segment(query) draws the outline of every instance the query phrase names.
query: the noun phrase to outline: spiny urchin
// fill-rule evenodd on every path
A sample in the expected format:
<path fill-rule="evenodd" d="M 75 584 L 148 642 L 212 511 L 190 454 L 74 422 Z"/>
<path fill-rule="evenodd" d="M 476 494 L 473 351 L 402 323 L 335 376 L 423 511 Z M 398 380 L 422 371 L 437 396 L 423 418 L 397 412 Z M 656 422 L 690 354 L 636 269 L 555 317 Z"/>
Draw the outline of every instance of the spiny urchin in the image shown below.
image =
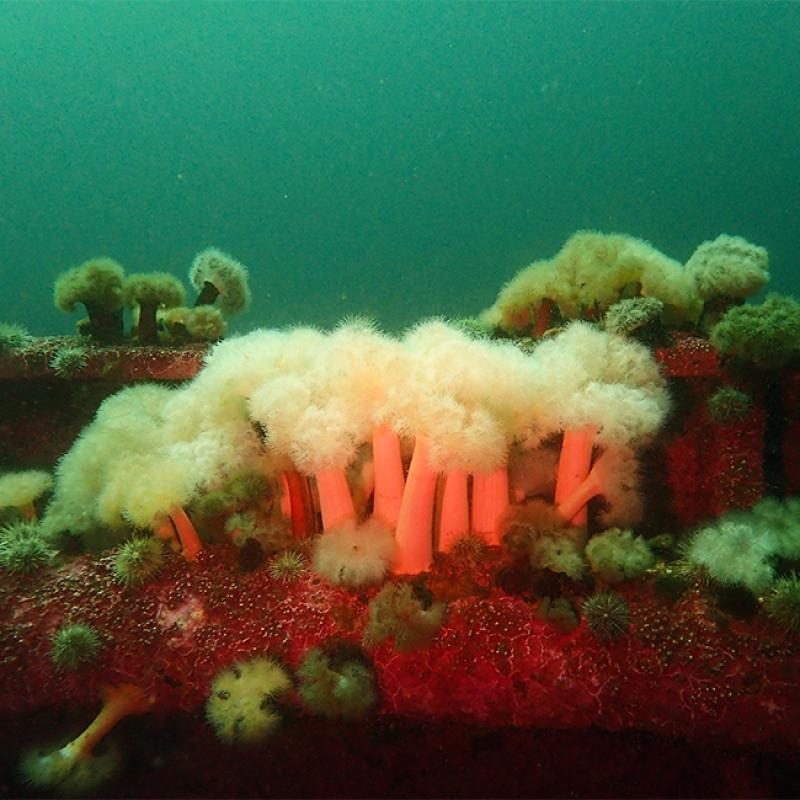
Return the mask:
<path fill-rule="evenodd" d="M 619 638 L 625 634 L 630 623 L 630 613 L 628 605 L 623 598 L 616 594 L 609 592 L 602 592 L 594 595 L 585 600 L 582 606 L 583 615 L 589 628 L 598 640 L 606 642 Z"/>
<path fill-rule="evenodd" d="M 451 552 L 454 557 L 471 563 L 485 558 L 488 548 L 486 541 L 479 536 L 472 534 L 466 534 L 458 539 L 453 545 Z"/>
<path fill-rule="evenodd" d="M 48 545 L 35 523 L 23 521 L 10 524 L 0 530 L 0 567 L 10 572 L 25 573 L 32 572 L 51 563 L 56 553 Z"/>
<path fill-rule="evenodd" d="M 50 359 L 49 365 L 58 377 L 68 378 L 73 376 L 86 366 L 88 358 L 85 348 L 74 346 L 63 346 L 58 349 Z"/>
<path fill-rule="evenodd" d="M 75 623 L 62 626 L 53 637 L 52 642 L 51 657 L 56 666 L 74 670 L 95 660 L 101 648 L 101 639 L 96 630 L 90 626 L 80 623 Z"/>
<path fill-rule="evenodd" d="M 114 578 L 120 583 L 127 585 L 140 585 L 158 573 L 164 564 L 164 554 L 162 542 L 154 537 L 135 537 L 121 545 L 114 557 L 111 567 Z"/>
<path fill-rule="evenodd" d="M 779 625 L 793 634 L 800 633 L 800 575 L 793 574 L 778 579 L 774 584 L 771 593 L 764 599 L 764 608 L 767 614 L 771 618 Z"/>
<path fill-rule="evenodd" d="M 0 323 L 0 352 L 6 350 L 22 348 L 30 344 L 32 338 L 24 327 L 15 324 L 5 323 Z"/>
<path fill-rule="evenodd" d="M 269 574 L 275 580 L 285 583 L 289 583 L 297 580 L 306 569 L 306 557 L 300 552 L 293 550 L 287 550 L 274 557 L 269 565 Z"/>

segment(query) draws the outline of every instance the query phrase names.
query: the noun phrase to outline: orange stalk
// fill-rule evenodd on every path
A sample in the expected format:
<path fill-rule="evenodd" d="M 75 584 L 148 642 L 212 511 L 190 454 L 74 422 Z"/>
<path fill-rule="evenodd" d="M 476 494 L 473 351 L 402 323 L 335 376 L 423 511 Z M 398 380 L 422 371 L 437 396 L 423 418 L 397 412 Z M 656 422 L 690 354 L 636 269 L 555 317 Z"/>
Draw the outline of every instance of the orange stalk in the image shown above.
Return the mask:
<path fill-rule="evenodd" d="M 121 684 L 106 687 L 102 690 L 103 706 L 100 712 L 84 731 L 62 749 L 61 754 L 85 758 L 91 757 L 94 748 L 120 720 L 129 715 L 145 713 L 152 704 L 152 699 L 138 686 L 131 684 Z"/>
<path fill-rule="evenodd" d="M 508 509 L 509 500 L 508 472 L 506 467 L 502 466 L 489 473 L 477 473 L 473 475 L 472 510 L 472 529 L 473 533 L 485 539 L 488 544 L 495 545 L 500 544 L 501 522 Z"/>
<path fill-rule="evenodd" d="M 398 574 L 415 574 L 426 571 L 430 568 L 433 559 L 432 536 L 432 522 L 438 472 L 430 466 L 428 457 L 429 447 L 428 441 L 423 436 L 417 436 L 404 491 L 396 530 L 397 554 L 394 570 Z"/>
<path fill-rule="evenodd" d="M 286 519 L 291 519 L 291 515 L 292 511 L 291 506 L 291 496 L 289 480 L 286 472 L 281 474 L 281 491 L 279 499 L 279 506 L 281 511 L 281 515 Z"/>
<path fill-rule="evenodd" d="M 564 431 L 558 467 L 555 494 L 555 505 L 560 505 L 581 483 L 587 476 L 590 471 L 594 436 L 596 429 L 591 425 L 587 425 L 581 428 L 568 429 Z M 588 512 L 584 505 L 579 508 L 571 522 L 574 527 L 586 527 L 588 520 Z"/>
<path fill-rule="evenodd" d="M 373 516 L 388 528 L 395 529 L 398 523 L 405 483 L 401 453 L 399 436 L 386 425 L 377 425 L 373 431 L 373 453 L 374 483 Z"/>
<path fill-rule="evenodd" d="M 318 471 L 315 475 L 318 491 L 323 528 L 326 531 L 339 526 L 348 521 L 355 521 L 356 517 L 353 500 L 344 470 L 339 468 L 333 468 Z"/>
<path fill-rule="evenodd" d="M 199 553 L 204 548 L 195 528 L 189 517 L 181 506 L 175 506 L 170 510 L 169 515 L 182 546 L 182 556 L 188 560 L 194 560 Z"/>
<path fill-rule="evenodd" d="M 468 473 L 464 470 L 451 470 L 445 475 L 440 507 L 439 523 L 438 552 L 450 552 L 457 541 L 469 533 Z"/>
<path fill-rule="evenodd" d="M 559 503 L 556 510 L 563 520 L 575 526 L 575 520 L 579 515 L 581 511 L 585 512 L 588 502 L 603 491 L 603 485 L 594 469 L 572 492 L 569 496 Z"/>
<path fill-rule="evenodd" d="M 296 470 L 290 470 L 283 473 L 283 480 L 285 495 L 288 500 L 288 515 L 291 520 L 292 529 L 294 536 L 300 539 L 307 538 L 309 531 L 309 527 L 306 515 L 306 504 L 304 500 L 304 493 L 303 478 Z"/>

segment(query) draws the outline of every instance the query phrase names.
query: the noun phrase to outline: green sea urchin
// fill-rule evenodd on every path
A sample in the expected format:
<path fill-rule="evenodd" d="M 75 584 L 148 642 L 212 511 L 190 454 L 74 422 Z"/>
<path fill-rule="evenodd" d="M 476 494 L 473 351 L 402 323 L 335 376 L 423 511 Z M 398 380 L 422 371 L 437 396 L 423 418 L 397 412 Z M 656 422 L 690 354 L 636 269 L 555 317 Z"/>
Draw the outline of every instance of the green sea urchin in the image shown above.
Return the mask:
<path fill-rule="evenodd" d="M 26 346 L 31 342 L 32 338 L 24 327 L 15 324 L 5 323 L 0 323 L 0 352 L 7 350 L 22 348 Z"/>
<path fill-rule="evenodd" d="M 140 585 L 158 573 L 163 566 L 164 560 L 164 554 L 162 542 L 154 537 L 134 537 L 120 546 L 112 563 L 112 572 L 115 579 L 120 583 L 127 585 Z"/>
<path fill-rule="evenodd" d="M 50 359 L 49 364 L 57 376 L 64 378 L 72 377 L 85 367 L 88 359 L 87 353 L 84 348 L 75 346 L 63 346 L 58 349 Z"/>
<path fill-rule="evenodd" d="M 608 592 L 596 594 L 584 601 L 582 607 L 583 615 L 589 628 L 598 640 L 606 642 L 619 638 L 625 634 L 630 623 L 630 610 L 624 599 L 616 594 Z"/>
<path fill-rule="evenodd" d="M 90 626 L 80 623 L 65 625 L 59 629 L 52 639 L 51 657 L 56 666 L 71 670 L 75 670 L 95 660 L 101 648 L 101 640 L 96 630 Z"/>
<path fill-rule="evenodd" d="M 275 580 L 285 583 L 290 583 L 296 581 L 307 568 L 306 564 L 307 560 L 303 554 L 294 550 L 286 550 L 273 558 L 269 565 L 269 574 Z"/>
<path fill-rule="evenodd" d="M 0 530 L 0 567 L 10 572 L 25 573 L 34 571 L 49 564 L 55 556 L 55 552 L 50 548 L 35 523 L 23 521 L 10 524 Z"/>

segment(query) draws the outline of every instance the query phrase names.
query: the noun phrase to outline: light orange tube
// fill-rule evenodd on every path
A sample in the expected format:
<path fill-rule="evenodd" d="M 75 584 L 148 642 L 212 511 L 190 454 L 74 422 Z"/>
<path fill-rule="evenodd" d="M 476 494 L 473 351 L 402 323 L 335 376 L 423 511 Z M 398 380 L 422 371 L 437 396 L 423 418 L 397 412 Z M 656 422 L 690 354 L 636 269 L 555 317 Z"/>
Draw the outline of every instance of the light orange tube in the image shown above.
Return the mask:
<path fill-rule="evenodd" d="M 508 467 L 502 466 L 489 473 L 479 473 L 473 474 L 472 496 L 472 532 L 486 541 L 490 545 L 500 545 L 500 532 L 502 520 L 508 509 L 509 504 Z"/>
<path fill-rule="evenodd" d="M 560 505 L 581 483 L 587 476 L 590 470 L 594 437 L 596 430 L 594 426 L 588 425 L 583 427 L 564 431 L 558 467 L 555 492 L 555 505 Z M 579 508 L 571 522 L 574 527 L 586 527 L 588 520 L 588 511 L 584 505 Z"/>
<path fill-rule="evenodd" d="M 189 517 L 181 506 L 175 506 L 169 513 L 182 546 L 182 556 L 188 560 L 193 560 L 203 548 L 202 544 L 195 528 Z"/>
<path fill-rule="evenodd" d="M 292 510 L 291 505 L 291 496 L 289 480 L 286 472 L 281 473 L 281 492 L 279 500 L 279 504 L 282 516 L 286 519 L 291 519 Z"/>
<path fill-rule="evenodd" d="M 314 474 L 317 484 L 323 528 L 325 532 L 348 521 L 355 521 L 356 517 L 353 500 L 344 470 L 337 468 L 322 470 Z"/>
<path fill-rule="evenodd" d="M 557 506 L 557 512 L 565 521 L 575 525 L 574 520 L 578 517 L 581 510 L 585 511 L 587 503 L 596 496 L 602 493 L 603 487 L 594 469 L 583 482 L 579 484 L 567 498 Z"/>
<path fill-rule="evenodd" d="M 114 686 L 108 686 L 103 689 L 103 706 L 100 712 L 84 731 L 78 737 L 62 748 L 62 753 L 86 758 L 90 757 L 94 748 L 120 720 L 129 715 L 145 713 L 152 704 L 152 698 L 148 697 L 142 689 L 132 684 L 122 684 Z"/>
<path fill-rule="evenodd" d="M 430 465 L 428 457 L 429 447 L 428 441 L 424 437 L 418 436 L 416 442 L 404 490 L 396 532 L 397 552 L 394 571 L 400 574 L 415 574 L 426 571 L 431 567 L 433 557 L 432 536 L 432 521 L 438 474 Z"/>
<path fill-rule="evenodd" d="M 283 473 L 284 490 L 286 494 L 288 510 L 287 516 L 291 519 L 292 530 L 295 537 L 301 539 L 307 538 L 309 526 L 306 514 L 306 504 L 304 500 L 304 488 L 303 483 L 304 479 L 296 470 L 290 470 Z M 284 498 L 282 496 L 282 508 Z"/>
<path fill-rule="evenodd" d="M 153 522 L 153 530 L 156 537 L 164 541 L 168 542 L 175 539 L 176 533 L 174 526 L 169 516 L 160 516 Z"/>
<path fill-rule="evenodd" d="M 373 516 L 384 525 L 392 530 L 396 528 L 399 518 L 405 482 L 399 436 L 386 425 L 379 425 L 374 428 L 372 439 L 373 449 L 374 485 Z"/>
<path fill-rule="evenodd" d="M 437 550 L 441 552 L 450 552 L 457 541 L 469 533 L 468 473 L 464 470 L 451 470 L 445 475 L 439 515 L 439 533 Z"/>

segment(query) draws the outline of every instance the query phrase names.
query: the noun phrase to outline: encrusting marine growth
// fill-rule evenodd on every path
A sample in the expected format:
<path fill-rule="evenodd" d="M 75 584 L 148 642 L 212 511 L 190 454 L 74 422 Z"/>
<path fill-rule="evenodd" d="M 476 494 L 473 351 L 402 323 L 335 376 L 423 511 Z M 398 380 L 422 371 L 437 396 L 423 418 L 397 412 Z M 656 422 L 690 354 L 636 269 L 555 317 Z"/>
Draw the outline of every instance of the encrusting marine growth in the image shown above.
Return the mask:
<path fill-rule="evenodd" d="M 60 276 L 55 301 L 65 311 L 83 303 L 90 318 L 79 326 L 98 346 L 123 340 L 122 307 L 131 308 L 128 341 L 140 346 L 214 340 L 196 377 L 178 386 L 135 384 L 107 397 L 51 474 L 33 471 L 0 475 L 0 569 L 19 602 L 20 632 L 53 674 L 78 697 L 105 682 L 103 710 L 85 732 L 61 748 L 25 755 L 21 772 L 35 788 L 67 794 L 87 794 L 114 772 L 119 755 L 102 739 L 118 720 L 152 707 L 192 709 L 205 702 L 205 719 L 226 746 L 263 743 L 289 718 L 319 716 L 356 728 L 373 714 L 425 715 L 492 725 L 562 724 L 573 727 L 632 724 L 622 685 L 653 693 L 674 679 L 676 641 L 687 648 L 684 702 L 692 725 L 713 705 L 690 694 L 717 679 L 707 653 L 726 652 L 738 630 L 725 615 L 757 618 L 747 654 L 756 664 L 758 636 L 772 636 L 776 654 L 794 653 L 788 639 L 799 631 L 800 500 L 725 495 L 712 515 L 698 500 L 750 468 L 734 446 L 765 418 L 763 390 L 743 365 L 788 373 L 800 352 L 800 305 L 772 294 L 762 305 L 743 305 L 768 279 L 766 251 L 734 236 L 702 243 L 684 266 L 633 237 L 579 230 L 556 255 L 521 270 L 477 321 L 425 320 L 394 337 L 362 317 L 346 319 L 329 333 L 310 327 L 258 330 L 222 341 L 226 316 L 246 310 L 250 301 L 246 267 L 213 247 L 198 253 L 189 272 L 197 302 L 188 309 L 181 282 L 164 272 L 128 275 L 111 259 L 94 259 Z M 65 387 L 103 347 L 48 351 L 49 363 Z M 26 615 L 52 579 L 44 639 L 33 640 Z M 646 505 L 667 477 L 676 502 L 659 518 Z M 779 399 L 789 434 L 795 384 Z M 703 468 L 718 442 L 722 442 L 718 472 Z M 0 356 L 17 346 L 12 332 L 0 333 Z M 58 544 L 68 540 L 83 551 L 78 558 Z"/>

